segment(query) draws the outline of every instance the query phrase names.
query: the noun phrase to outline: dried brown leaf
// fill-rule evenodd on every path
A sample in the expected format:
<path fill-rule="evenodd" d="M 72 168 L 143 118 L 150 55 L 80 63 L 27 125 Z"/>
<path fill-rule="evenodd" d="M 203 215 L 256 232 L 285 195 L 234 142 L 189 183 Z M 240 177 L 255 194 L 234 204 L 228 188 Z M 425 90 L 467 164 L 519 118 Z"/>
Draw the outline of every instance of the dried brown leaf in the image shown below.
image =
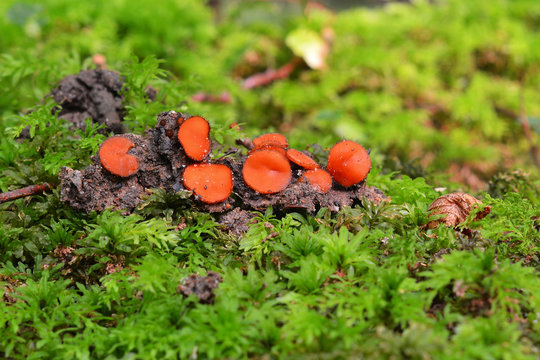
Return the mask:
<path fill-rule="evenodd" d="M 430 205 L 429 210 L 431 212 L 429 216 L 431 218 L 440 215 L 446 215 L 446 216 L 430 220 L 427 227 L 430 229 L 436 228 L 440 223 L 444 223 L 447 227 L 455 227 L 464 222 L 472 210 L 478 207 L 481 201 L 470 195 L 465 193 L 451 193 L 438 198 Z M 481 219 L 491 212 L 491 208 L 488 206 L 481 212 L 477 214 L 476 219 Z"/>

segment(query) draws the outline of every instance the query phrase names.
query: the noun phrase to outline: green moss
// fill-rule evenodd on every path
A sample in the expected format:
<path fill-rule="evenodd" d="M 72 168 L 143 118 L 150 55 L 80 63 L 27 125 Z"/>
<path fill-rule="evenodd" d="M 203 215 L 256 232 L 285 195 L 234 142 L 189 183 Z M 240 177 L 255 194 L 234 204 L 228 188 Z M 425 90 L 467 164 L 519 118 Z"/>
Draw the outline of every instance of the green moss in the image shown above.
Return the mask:
<path fill-rule="evenodd" d="M 129 217 L 113 211 L 83 215 L 60 202 L 59 190 L 0 204 L 0 357 L 11 359 L 71 358 L 76 359 L 292 358 L 537 359 L 540 345 L 539 215 L 538 176 L 521 123 L 525 117 L 531 124 L 532 143 L 538 143 L 540 65 L 540 10 L 535 0 L 473 2 L 457 0 L 395 4 L 375 9 L 355 9 L 334 13 L 316 11 L 305 17 L 299 4 L 266 2 L 228 2 L 216 13 L 200 1 L 93 1 L 74 5 L 69 0 L 29 1 L 0 1 L 0 131 L 0 191 L 45 182 L 57 184 L 61 166 L 84 168 L 107 135 L 88 121 L 86 131 L 74 132 L 50 113 L 55 104 L 44 98 L 62 77 L 92 67 L 91 55 L 103 53 L 109 66 L 125 77 L 126 126 L 138 135 L 154 124 L 156 113 L 172 109 L 205 116 L 212 123 L 212 136 L 221 143 L 232 146 L 236 138 L 274 131 L 285 132 L 294 148 L 311 150 L 323 164 L 330 146 L 341 138 L 354 139 L 372 150 L 373 168 L 366 182 L 383 190 L 389 199 L 379 205 L 367 202 L 334 214 L 324 208 L 313 216 L 302 213 L 277 214 L 271 209 L 258 214 L 242 238 L 227 233 L 212 215 L 188 208 L 185 201 L 188 193 L 169 194 L 157 189 Z M 456 184 L 446 180 L 457 169 L 474 169 L 487 192 L 477 195 L 492 213 L 476 222 L 473 214 L 466 222 L 468 233 L 441 226 L 427 230 L 429 206 L 440 194 L 468 188 L 469 183 Z M 294 56 L 285 39 L 299 30 L 332 37 L 325 69 L 314 70 L 301 63 L 287 79 L 249 90 L 241 88 L 245 77 L 286 64 Z M 191 273 L 219 272 L 223 277 L 213 305 L 177 294 L 177 286 Z M 195 103 L 190 96 L 200 91 L 216 95 L 226 90 L 231 96 L 230 104 Z M 157 100 L 150 103 L 144 91 L 149 84 L 158 90 Z M 242 133 L 227 128 L 232 121 L 242 124 Z M 16 139 L 28 125 L 30 137 Z"/>

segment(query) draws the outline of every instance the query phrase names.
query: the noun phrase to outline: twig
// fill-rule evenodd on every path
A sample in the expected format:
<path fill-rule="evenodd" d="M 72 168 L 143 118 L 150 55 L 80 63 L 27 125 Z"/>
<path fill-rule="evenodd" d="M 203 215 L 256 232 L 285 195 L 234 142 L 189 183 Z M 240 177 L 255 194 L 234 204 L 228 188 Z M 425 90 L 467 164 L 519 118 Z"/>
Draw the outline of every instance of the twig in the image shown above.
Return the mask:
<path fill-rule="evenodd" d="M 300 58 L 295 57 L 288 63 L 276 70 L 274 69 L 269 69 L 264 72 L 255 74 L 245 79 L 242 85 L 244 89 L 250 89 L 267 85 L 271 83 L 276 80 L 282 79 L 288 77 L 300 62 Z"/>
<path fill-rule="evenodd" d="M 54 186 L 48 183 L 43 183 L 45 184 L 31 185 L 26 187 L 11 191 L 0 193 L 0 204 L 5 202 L 14 200 L 23 197 L 40 194 L 53 188 Z"/>
<path fill-rule="evenodd" d="M 231 95 L 227 92 L 222 92 L 221 94 L 217 95 L 208 94 L 203 92 L 200 92 L 191 96 L 192 100 L 196 102 L 222 103 L 227 104 L 231 102 Z"/>
<path fill-rule="evenodd" d="M 245 147 L 247 150 L 251 150 L 255 147 L 252 141 L 248 138 L 243 138 L 241 139 L 237 139 L 235 142 L 237 145 Z"/>
<path fill-rule="evenodd" d="M 525 96 L 525 83 L 526 75 L 521 76 L 520 87 L 519 101 L 520 105 L 520 112 L 519 116 L 522 128 L 525 136 L 529 143 L 531 156 L 536 166 L 540 169 L 540 159 L 538 156 L 538 148 L 534 142 L 526 111 Z"/>

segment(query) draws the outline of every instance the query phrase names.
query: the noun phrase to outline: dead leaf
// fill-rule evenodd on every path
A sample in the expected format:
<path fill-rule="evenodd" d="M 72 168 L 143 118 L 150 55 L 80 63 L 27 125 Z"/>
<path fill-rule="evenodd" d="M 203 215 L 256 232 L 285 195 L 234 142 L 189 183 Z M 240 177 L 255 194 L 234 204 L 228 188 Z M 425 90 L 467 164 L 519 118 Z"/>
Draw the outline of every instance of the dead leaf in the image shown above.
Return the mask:
<path fill-rule="evenodd" d="M 465 193 L 451 193 L 438 198 L 430 205 L 429 210 L 431 212 L 429 216 L 431 218 L 437 215 L 447 215 L 444 217 L 430 220 L 427 227 L 430 229 L 436 228 L 440 223 L 444 223 L 447 227 L 455 227 L 465 221 L 472 210 L 478 207 L 481 201 L 470 195 Z M 481 219 L 491 212 L 491 208 L 488 206 L 481 212 L 477 214 L 476 219 Z"/>
<path fill-rule="evenodd" d="M 321 69 L 325 67 L 325 60 L 329 51 L 329 47 L 320 34 L 310 29 L 300 28 L 291 32 L 287 37 L 285 41 L 287 45 L 293 52 L 297 56 L 302 58 L 311 69 Z"/>

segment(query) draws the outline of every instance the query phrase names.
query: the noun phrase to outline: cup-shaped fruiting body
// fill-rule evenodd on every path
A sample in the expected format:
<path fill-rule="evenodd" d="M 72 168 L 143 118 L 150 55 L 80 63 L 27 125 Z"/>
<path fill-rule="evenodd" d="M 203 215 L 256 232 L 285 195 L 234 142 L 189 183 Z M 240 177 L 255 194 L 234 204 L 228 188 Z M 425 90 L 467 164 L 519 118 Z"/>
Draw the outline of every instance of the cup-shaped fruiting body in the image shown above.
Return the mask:
<path fill-rule="evenodd" d="M 139 167 L 136 157 L 127 152 L 136 145 L 131 140 L 122 136 L 114 136 L 104 141 L 100 148 L 98 153 L 100 162 L 106 170 L 115 175 L 122 177 L 127 177 L 133 175 L 138 171 Z"/>
<path fill-rule="evenodd" d="M 308 170 L 303 174 L 303 178 L 306 178 L 312 187 L 317 191 L 324 193 L 328 192 L 332 186 L 332 178 L 328 172 L 319 168 L 315 168 L 317 169 Z"/>
<path fill-rule="evenodd" d="M 185 187 L 199 197 L 201 201 L 209 204 L 218 203 L 226 200 L 231 195 L 233 188 L 233 182 L 232 171 L 225 165 L 204 163 L 202 164 L 194 164 L 187 167 L 184 172 L 183 177 L 183 182 Z"/>
<path fill-rule="evenodd" d="M 267 194 L 276 193 L 285 189 L 291 180 L 292 174 L 290 164 L 287 158 L 282 154 L 276 151 L 262 149 L 254 152 L 248 156 L 244 163 L 242 171 L 243 178 L 246 184 L 252 189 L 260 193 Z"/>
<path fill-rule="evenodd" d="M 253 144 L 255 148 L 259 148 L 264 146 L 267 145 L 271 145 L 278 146 L 283 148 L 287 148 L 288 146 L 288 142 L 285 136 L 282 135 L 278 133 L 267 133 L 269 134 L 264 134 L 254 139 L 253 140 Z"/>
<path fill-rule="evenodd" d="M 210 151 L 211 144 L 209 136 L 210 128 L 209 123 L 203 117 L 195 116 L 187 119 L 180 124 L 178 134 L 178 139 L 188 157 L 196 161 L 200 161 L 204 160 Z"/>
<path fill-rule="evenodd" d="M 262 146 L 255 148 L 249 151 L 248 154 L 251 154 L 257 151 L 262 150 L 269 150 L 276 151 L 280 153 L 285 156 L 286 156 L 286 149 L 280 146 L 272 145 L 262 145 Z"/>
<path fill-rule="evenodd" d="M 327 169 L 333 179 L 344 187 L 348 187 L 358 183 L 364 180 L 369 172 L 371 167 L 371 161 L 368 152 L 359 144 L 350 140 L 344 140 L 334 145 L 329 153 Z"/>
<path fill-rule="evenodd" d="M 286 155 L 289 160 L 299 166 L 305 169 L 312 170 L 320 167 L 320 165 L 315 162 L 312 158 L 305 154 L 295 149 L 290 149 L 286 150 Z"/>

